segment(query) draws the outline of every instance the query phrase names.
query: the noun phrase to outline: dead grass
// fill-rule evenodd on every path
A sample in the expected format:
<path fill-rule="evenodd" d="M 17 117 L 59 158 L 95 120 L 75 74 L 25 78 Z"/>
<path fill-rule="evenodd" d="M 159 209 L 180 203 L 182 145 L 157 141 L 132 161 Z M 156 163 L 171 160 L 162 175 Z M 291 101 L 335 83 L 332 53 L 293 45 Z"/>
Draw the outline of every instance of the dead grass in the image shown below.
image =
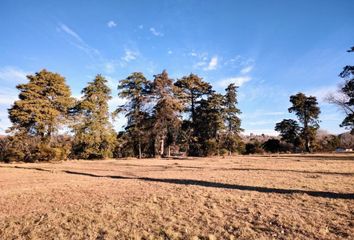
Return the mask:
<path fill-rule="evenodd" d="M 241 156 L 229 158 L 198 158 L 186 160 L 135 159 L 123 160 L 88 161 L 72 161 L 55 164 L 46 163 L 36 164 L 0 164 L 0 239 L 342 239 L 354 239 L 354 154 L 337 155 L 307 155 Z"/>

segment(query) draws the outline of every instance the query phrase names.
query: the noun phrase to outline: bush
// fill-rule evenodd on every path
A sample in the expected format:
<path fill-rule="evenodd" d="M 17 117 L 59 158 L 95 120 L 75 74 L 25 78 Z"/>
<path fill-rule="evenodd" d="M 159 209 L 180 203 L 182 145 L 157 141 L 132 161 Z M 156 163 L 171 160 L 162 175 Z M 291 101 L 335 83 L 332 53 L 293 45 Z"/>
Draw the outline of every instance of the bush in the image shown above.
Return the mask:
<path fill-rule="evenodd" d="M 43 143 L 39 137 L 32 137 L 16 134 L 18 135 L 6 137 L 5 139 L 1 139 L 1 143 L 0 160 L 7 162 L 14 162 L 18 161 L 25 162 L 48 161 L 66 160 L 70 152 L 71 142 L 70 138 L 61 136 L 56 138 L 50 143 Z"/>
<path fill-rule="evenodd" d="M 257 142 L 253 142 L 255 143 L 247 143 L 245 146 L 245 154 L 263 154 L 264 152 L 264 151 L 261 147 L 261 145 Z"/>

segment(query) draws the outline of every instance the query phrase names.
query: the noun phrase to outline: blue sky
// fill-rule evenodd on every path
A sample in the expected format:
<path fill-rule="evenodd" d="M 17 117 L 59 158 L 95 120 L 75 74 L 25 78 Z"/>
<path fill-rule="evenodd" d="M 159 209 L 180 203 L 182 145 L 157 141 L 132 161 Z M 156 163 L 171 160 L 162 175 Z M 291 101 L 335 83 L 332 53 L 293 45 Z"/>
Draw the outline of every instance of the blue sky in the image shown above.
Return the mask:
<path fill-rule="evenodd" d="M 309 1 L 260 0 L 256 1 L 192 1 L 160 1 L 154 0 L 131 1 L 96 0 L 76 1 L 0 0 L 0 134 L 11 124 L 7 118 L 7 109 L 17 97 L 16 85 L 26 81 L 25 76 L 45 68 L 63 75 L 75 96 L 80 96 L 80 91 L 96 74 L 100 73 L 106 76 L 113 91 L 113 98 L 110 104 L 112 110 L 123 101 L 117 97 L 116 87 L 119 80 L 124 78 L 134 71 L 141 71 L 150 79 L 165 68 L 173 78 L 179 78 L 192 72 L 199 75 L 212 84 L 217 91 L 223 93 L 227 84 L 233 82 L 239 85 L 239 106 L 242 112 L 242 126 L 246 133 L 264 134 L 275 134 L 273 126 L 284 118 L 296 118 L 286 110 L 290 106 L 289 96 L 300 91 L 318 97 L 321 109 L 321 128 L 333 133 L 339 133 L 345 131 L 338 126 L 343 118 L 343 113 L 333 106 L 322 100 L 328 93 L 336 90 L 338 84 L 343 81 L 337 76 L 344 65 L 354 64 L 354 56 L 345 51 L 354 45 L 354 16 L 352 12 L 354 1 L 337 1 L 333 0 Z M 125 122 L 122 117 L 114 123 L 117 129 Z"/>

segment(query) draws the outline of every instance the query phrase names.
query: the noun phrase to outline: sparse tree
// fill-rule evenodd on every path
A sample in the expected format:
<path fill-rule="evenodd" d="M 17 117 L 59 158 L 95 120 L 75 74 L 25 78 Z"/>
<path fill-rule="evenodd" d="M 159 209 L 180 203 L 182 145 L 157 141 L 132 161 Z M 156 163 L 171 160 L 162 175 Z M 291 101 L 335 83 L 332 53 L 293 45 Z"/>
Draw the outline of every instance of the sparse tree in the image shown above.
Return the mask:
<path fill-rule="evenodd" d="M 107 81 L 102 75 L 97 75 L 93 81 L 88 83 L 88 84 L 82 91 L 83 96 L 73 110 L 73 112 L 79 119 L 78 123 L 73 126 L 73 130 L 75 134 L 74 141 L 73 151 L 76 157 L 86 159 L 92 159 L 96 158 L 101 159 L 109 157 L 112 157 L 112 152 L 114 148 L 115 138 L 115 133 L 109 120 L 110 116 L 108 106 L 108 102 L 111 98 L 111 90 L 107 85 Z"/>
<path fill-rule="evenodd" d="M 345 127 L 350 130 L 353 135 L 354 135 L 354 66 L 348 65 L 343 68 L 343 71 L 338 75 L 342 78 L 345 79 L 344 85 L 339 88 L 337 96 L 332 94 L 327 97 L 327 101 L 336 105 L 342 109 L 345 112 L 346 116 L 340 125 L 341 127 Z M 347 51 L 350 52 L 354 52 L 354 47 Z"/>
<path fill-rule="evenodd" d="M 316 97 L 311 96 L 307 97 L 304 93 L 298 93 L 298 94 L 290 96 L 290 101 L 293 106 L 288 109 L 290 113 L 294 112 L 297 116 L 299 120 L 302 125 L 302 137 L 305 143 L 305 149 L 307 152 L 311 152 L 311 143 L 315 138 L 316 132 L 319 127 L 319 122 L 318 118 L 320 113 L 320 108 L 318 107 L 318 103 Z"/>

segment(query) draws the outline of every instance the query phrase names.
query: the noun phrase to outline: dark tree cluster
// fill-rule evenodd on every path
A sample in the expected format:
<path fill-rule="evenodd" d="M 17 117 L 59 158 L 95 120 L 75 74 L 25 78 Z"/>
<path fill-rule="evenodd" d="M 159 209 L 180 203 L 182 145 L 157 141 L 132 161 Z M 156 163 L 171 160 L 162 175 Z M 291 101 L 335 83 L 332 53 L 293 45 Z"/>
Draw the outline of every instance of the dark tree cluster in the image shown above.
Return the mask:
<path fill-rule="evenodd" d="M 195 74 L 191 74 L 175 81 L 168 77 L 168 72 L 164 71 L 160 74 L 155 75 L 153 80 L 149 81 L 140 73 L 133 73 L 125 79 L 120 81 L 118 86 L 119 96 L 127 100 L 125 104 L 119 107 L 115 113 L 124 113 L 128 120 L 125 130 L 119 134 L 123 140 L 120 145 L 120 155 L 125 156 L 149 157 L 168 156 L 172 154 L 185 154 L 191 156 L 203 156 L 237 152 L 237 147 L 241 141 L 239 134 L 241 130 L 240 126 L 241 122 L 239 117 L 240 111 L 237 107 L 237 87 L 231 83 L 226 90 L 226 94 L 222 95 L 214 91 L 211 85 Z"/>
<path fill-rule="evenodd" d="M 1 139 L 1 145 L 0 160 L 9 161 L 21 161 L 30 162 L 39 161 L 62 160 L 67 158 L 84 159 L 101 159 L 113 157 L 145 157 L 168 156 L 175 154 L 183 154 L 195 156 L 213 155 L 237 152 L 241 141 L 239 134 L 241 130 L 240 111 L 237 107 L 237 86 L 230 84 L 226 90 L 226 94 L 222 95 L 214 91 L 209 83 L 203 81 L 199 76 L 191 74 L 175 81 L 169 77 L 166 71 L 154 76 L 153 80 L 148 80 L 141 72 L 135 72 L 118 82 L 119 97 L 126 100 L 125 104 L 119 106 L 113 114 L 109 112 L 108 102 L 111 98 L 111 91 L 107 84 L 107 80 L 100 74 L 82 90 L 82 97 L 77 100 L 73 98 L 64 78 L 61 75 L 43 70 L 27 77 L 28 83 L 16 86 L 20 91 L 19 98 L 9 110 L 9 115 L 12 125 L 8 131 L 10 135 Z M 127 120 L 124 131 L 116 133 L 111 122 L 111 118 L 122 117 L 122 113 Z M 70 129 L 72 134 L 63 135 L 61 129 Z"/>
<path fill-rule="evenodd" d="M 298 94 L 290 96 L 290 101 L 293 105 L 288 109 L 289 113 L 295 113 L 299 121 L 291 119 L 285 119 L 275 125 L 275 130 L 279 132 L 281 137 L 284 141 L 293 145 L 293 151 L 304 150 L 307 152 L 311 152 L 313 149 L 313 145 L 316 137 L 316 133 L 319 128 L 319 119 L 320 109 L 316 97 L 311 96 L 307 96 L 302 93 L 298 93 Z"/>

